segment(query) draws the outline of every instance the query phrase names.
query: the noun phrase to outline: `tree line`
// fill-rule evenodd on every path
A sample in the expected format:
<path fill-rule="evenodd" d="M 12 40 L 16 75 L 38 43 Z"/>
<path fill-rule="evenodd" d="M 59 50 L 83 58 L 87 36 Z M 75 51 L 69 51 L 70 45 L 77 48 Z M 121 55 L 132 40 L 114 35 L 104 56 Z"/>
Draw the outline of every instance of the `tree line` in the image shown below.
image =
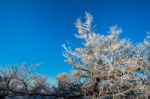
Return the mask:
<path fill-rule="evenodd" d="M 7 70 L 0 72 L 0 96 L 9 95 L 13 93 L 15 94 L 36 95 L 46 95 L 66 98 L 71 99 L 75 98 L 76 99 L 84 97 L 89 97 L 93 99 L 119 99 L 125 98 L 130 99 L 137 98 L 142 99 L 140 98 L 150 99 L 150 32 L 143 41 L 143 42 L 135 44 L 131 40 L 120 38 L 118 37 L 122 31 L 118 26 L 113 26 L 109 28 L 107 35 L 96 33 L 94 29 L 96 25 L 93 25 L 93 16 L 87 12 L 84 19 L 79 18 L 76 22 L 76 26 L 78 33 L 74 36 L 82 41 L 82 45 L 78 46 L 74 46 L 70 43 L 63 44 L 64 51 L 63 55 L 68 63 L 73 67 L 71 74 L 63 73 L 59 74 L 56 78 L 58 82 L 56 86 L 51 85 L 47 80 L 47 78 L 41 75 L 35 75 L 34 72 L 37 67 L 39 67 L 39 64 L 29 66 L 26 64 L 17 65 L 13 65 Z"/>

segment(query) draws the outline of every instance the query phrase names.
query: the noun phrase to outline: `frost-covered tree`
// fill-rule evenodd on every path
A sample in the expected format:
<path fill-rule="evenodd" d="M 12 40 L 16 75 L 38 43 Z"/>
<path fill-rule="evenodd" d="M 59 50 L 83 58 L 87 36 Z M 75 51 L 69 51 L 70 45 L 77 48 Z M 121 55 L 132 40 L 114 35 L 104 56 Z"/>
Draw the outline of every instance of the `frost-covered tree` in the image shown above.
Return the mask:
<path fill-rule="evenodd" d="M 82 46 L 76 47 L 70 47 L 70 45 L 66 45 L 64 44 L 63 46 L 65 50 L 63 54 L 66 58 L 67 62 L 72 65 L 73 69 L 72 77 L 74 78 L 73 82 L 76 83 L 82 83 L 83 85 L 81 86 L 82 92 L 85 96 L 101 97 L 107 97 L 107 96 L 115 98 L 124 97 L 142 97 L 146 98 L 150 97 L 150 36 L 149 34 L 143 42 L 137 44 L 133 44 L 130 40 L 124 39 L 120 39 L 119 36 L 122 31 L 122 29 L 121 29 L 116 26 L 110 27 L 108 34 L 109 35 L 98 34 L 100 33 L 95 33 L 92 23 L 93 17 L 88 13 L 86 13 L 84 23 L 81 18 L 76 21 L 76 26 L 78 30 L 78 34 L 75 35 L 77 38 L 82 40 Z M 64 79 L 60 80 L 63 83 L 69 82 L 68 81 L 67 75 L 62 75 Z"/>
<path fill-rule="evenodd" d="M 74 84 L 74 79 L 66 73 L 62 73 L 57 76 L 58 86 L 57 88 L 58 92 L 57 94 L 60 96 L 64 96 L 63 97 L 68 99 L 81 97 L 81 93 L 82 93 L 80 88 L 81 84 L 75 83 Z"/>
<path fill-rule="evenodd" d="M 31 92 L 37 94 L 50 94 L 51 92 L 51 86 L 46 77 L 41 75 L 36 75 L 33 80 L 31 86 Z"/>
<path fill-rule="evenodd" d="M 8 68 L 5 70 L 1 70 L 0 73 L 0 96 L 8 96 L 13 94 L 17 96 L 17 95 L 21 96 L 28 95 L 33 96 L 37 95 L 46 96 L 55 96 L 54 88 L 51 85 L 48 81 L 47 77 L 41 75 L 37 75 L 34 71 L 39 67 L 39 64 L 32 65 L 28 65 L 24 63 L 22 64 L 16 65 L 12 65 Z"/>
<path fill-rule="evenodd" d="M 3 83 L 3 88 L 5 85 L 5 89 L 6 87 L 8 91 L 12 93 L 24 93 L 29 94 L 31 89 L 31 84 L 34 79 L 35 81 L 34 71 L 39 65 L 39 64 L 28 66 L 29 65 L 22 63 L 24 64 L 18 65 L 11 65 L 10 68 L 6 69 L 7 70 L 0 71 L 2 78 L 5 78 L 2 83 Z"/>
<path fill-rule="evenodd" d="M 56 79 L 57 79 L 58 83 L 59 86 L 57 87 L 62 88 L 68 88 L 70 81 L 69 77 L 66 73 L 62 73 L 58 75 Z"/>

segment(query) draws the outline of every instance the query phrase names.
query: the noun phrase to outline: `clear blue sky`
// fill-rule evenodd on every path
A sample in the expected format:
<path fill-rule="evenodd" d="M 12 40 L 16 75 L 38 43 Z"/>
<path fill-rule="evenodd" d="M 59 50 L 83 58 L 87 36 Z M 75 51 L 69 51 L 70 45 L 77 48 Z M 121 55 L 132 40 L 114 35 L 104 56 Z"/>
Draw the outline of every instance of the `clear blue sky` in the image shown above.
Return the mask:
<path fill-rule="evenodd" d="M 62 49 L 61 45 L 67 40 L 73 43 L 78 44 L 77 39 L 72 35 L 77 32 L 74 26 L 75 20 L 79 17 L 83 17 L 86 11 L 90 13 L 94 16 L 94 23 L 97 24 L 96 31 L 102 33 L 106 33 L 108 27 L 113 25 L 117 25 L 123 28 L 123 32 L 121 37 L 126 37 L 131 39 L 135 42 L 141 42 L 145 36 L 147 31 L 150 31 L 150 0 L 0 0 L 0 66 L 2 69 L 4 65 L 9 64 L 19 64 L 23 62 L 30 64 L 43 63 L 37 72 L 47 76 L 53 80 L 56 75 L 61 72 L 69 72 L 72 68 L 64 62 L 64 58 L 62 55 Z"/>

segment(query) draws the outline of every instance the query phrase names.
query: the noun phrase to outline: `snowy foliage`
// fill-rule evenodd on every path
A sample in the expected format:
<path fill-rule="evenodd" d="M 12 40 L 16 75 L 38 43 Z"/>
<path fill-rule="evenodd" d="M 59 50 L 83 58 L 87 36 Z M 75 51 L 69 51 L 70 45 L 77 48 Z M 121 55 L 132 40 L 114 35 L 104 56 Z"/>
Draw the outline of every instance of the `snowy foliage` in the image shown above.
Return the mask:
<path fill-rule="evenodd" d="M 78 34 L 74 34 L 77 38 L 82 40 L 83 46 L 79 46 L 78 48 L 72 48 L 69 46 L 64 44 L 63 46 L 65 50 L 63 54 L 66 58 L 67 62 L 72 65 L 73 69 L 73 74 L 72 74 L 75 79 L 74 83 L 75 82 L 78 82 L 83 83 L 82 87 L 81 87 L 84 93 L 84 95 L 88 95 L 90 94 L 94 96 L 106 96 L 110 95 L 114 97 L 120 96 L 124 96 L 124 97 L 130 94 L 134 94 L 136 95 L 140 94 L 147 98 L 150 96 L 150 34 L 146 37 L 142 43 L 137 44 L 133 44 L 129 41 L 131 40 L 124 39 L 120 39 L 119 36 L 122 31 L 123 30 L 117 27 L 119 26 L 114 26 L 109 29 L 108 35 L 99 34 L 94 32 L 93 28 L 92 19 L 93 21 L 93 16 L 88 13 L 86 13 L 84 23 L 82 19 L 78 19 L 76 22 L 76 27 L 78 30 Z M 65 78 L 65 82 L 68 79 L 66 74 Z"/>

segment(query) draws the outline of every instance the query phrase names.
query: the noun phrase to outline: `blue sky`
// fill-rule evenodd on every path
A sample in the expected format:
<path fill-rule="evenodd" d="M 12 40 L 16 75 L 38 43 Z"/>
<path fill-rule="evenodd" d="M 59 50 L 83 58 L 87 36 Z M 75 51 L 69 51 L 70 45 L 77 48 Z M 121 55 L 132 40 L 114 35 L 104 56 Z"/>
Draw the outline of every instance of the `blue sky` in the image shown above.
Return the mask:
<path fill-rule="evenodd" d="M 121 37 L 126 37 L 130 39 L 134 42 L 138 42 L 142 41 L 145 36 L 147 31 L 150 31 L 150 0 L 0 0 L 0 68 L 4 68 L 4 65 L 11 64 L 20 64 L 24 62 L 31 64 L 42 63 L 41 67 L 36 71 L 39 73 L 48 76 L 52 82 L 56 75 L 61 72 L 68 72 L 72 69 L 68 64 L 64 62 L 64 58 L 62 55 L 63 50 L 61 46 L 67 40 L 75 44 L 79 44 L 79 41 L 72 35 L 77 32 L 74 23 L 78 17 L 83 17 L 86 11 L 90 13 L 94 16 L 94 23 L 97 24 L 96 31 L 99 33 L 105 33 L 108 31 L 108 27 L 116 24 L 123 29 L 123 34 L 122 32 Z"/>

